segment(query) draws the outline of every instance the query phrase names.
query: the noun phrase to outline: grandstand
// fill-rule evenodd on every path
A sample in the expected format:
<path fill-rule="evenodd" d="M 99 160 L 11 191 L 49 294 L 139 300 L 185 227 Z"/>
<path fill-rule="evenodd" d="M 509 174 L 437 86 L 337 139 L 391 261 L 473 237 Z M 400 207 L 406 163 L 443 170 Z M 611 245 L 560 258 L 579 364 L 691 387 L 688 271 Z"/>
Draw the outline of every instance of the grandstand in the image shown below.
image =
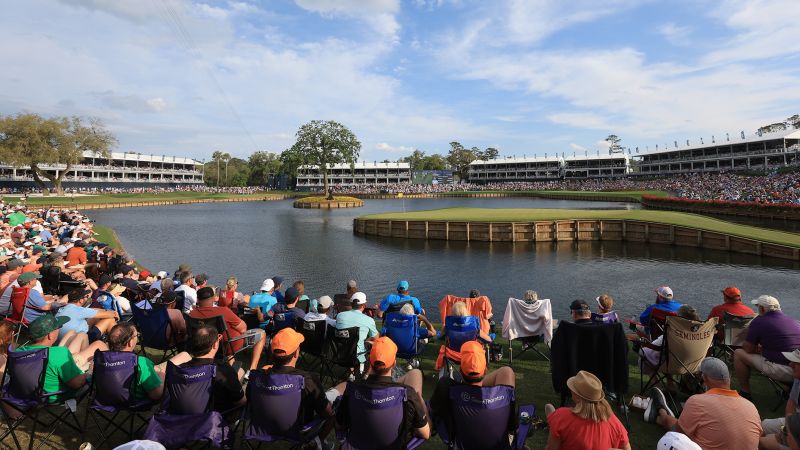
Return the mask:
<path fill-rule="evenodd" d="M 360 185 L 377 186 L 411 182 L 411 171 L 409 163 L 391 162 L 367 162 L 363 161 L 356 163 L 352 166 L 348 164 L 334 164 L 328 170 L 328 182 L 334 189 L 338 186 L 345 187 Z M 318 165 L 302 165 L 298 169 L 296 190 L 315 190 L 323 187 L 323 177 Z"/>
<path fill-rule="evenodd" d="M 92 152 L 87 151 L 80 162 L 71 167 L 69 173 L 64 176 L 63 181 L 66 186 L 78 187 L 153 185 L 200 184 L 204 182 L 202 162 L 184 157 L 145 155 L 131 152 L 111 153 L 110 158 L 105 158 Z M 0 163 L 0 183 L 5 187 L 24 187 L 33 185 L 33 177 L 29 167 L 16 167 L 6 163 Z M 65 164 L 41 164 L 40 168 L 56 175 L 67 168 Z"/>
<path fill-rule="evenodd" d="M 515 158 L 505 158 L 486 161 L 475 161 L 470 164 L 468 173 L 469 181 L 475 183 L 545 181 L 564 179 L 607 178 L 624 176 L 629 173 L 629 164 L 628 157 L 622 154 L 606 155 L 597 155 L 574 156 L 563 157 L 557 156 Z"/>
<path fill-rule="evenodd" d="M 761 170 L 800 164 L 800 130 L 794 128 L 771 133 L 756 134 L 749 137 L 714 139 L 708 144 L 692 145 L 634 155 L 636 159 L 633 175 L 659 175 L 681 173 L 714 172 L 746 170 Z"/>

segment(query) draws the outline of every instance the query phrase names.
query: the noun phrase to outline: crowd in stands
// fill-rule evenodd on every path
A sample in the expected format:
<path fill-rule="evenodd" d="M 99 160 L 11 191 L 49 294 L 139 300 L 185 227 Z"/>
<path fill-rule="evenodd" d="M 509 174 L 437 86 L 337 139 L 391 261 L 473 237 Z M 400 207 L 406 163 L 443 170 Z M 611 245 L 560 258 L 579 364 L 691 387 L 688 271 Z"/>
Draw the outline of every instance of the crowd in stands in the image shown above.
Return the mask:
<path fill-rule="evenodd" d="M 764 294 L 745 304 L 741 290 L 732 286 L 722 290 L 721 301 L 703 320 L 695 308 L 680 302 L 668 285 L 655 288 L 655 300 L 625 332 L 610 294 L 600 294 L 594 301 L 574 300 L 570 305 L 571 318 L 555 326 L 549 301 L 528 290 L 523 299 L 509 299 L 503 323 L 503 337 L 523 340 L 524 348 L 534 348 L 540 339 L 551 345 L 554 387 L 563 380 L 562 399 L 570 399 L 571 406 L 540 405 L 540 420 L 517 389 L 520 383 L 541 384 L 543 380 L 520 378 L 503 360 L 495 331 L 491 300 L 474 289 L 464 298 L 448 294 L 439 304 L 439 331 L 405 279 L 383 299 L 370 302 L 352 279 L 341 294 L 307 293 L 303 281 L 288 282 L 278 275 L 265 279 L 257 292 L 245 294 L 234 277 L 215 283 L 186 263 L 173 272 L 142 270 L 128 255 L 96 240 L 92 222 L 78 211 L 28 208 L 22 205 L 0 204 L 0 313 L 6 317 L 0 324 L 0 405 L 6 426 L 0 430 L 1 443 L 10 447 L 32 407 L 54 408 L 87 399 L 85 408 L 156 410 L 143 432 L 146 448 L 181 447 L 189 440 L 205 438 L 222 447 L 231 447 L 234 438 L 264 441 L 285 440 L 314 448 L 408 448 L 435 437 L 457 448 L 523 448 L 531 428 L 547 428 L 547 449 L 631 449 L 635 440 L 626 426 L 630 407 L 621 400 L 627 389 L 629 345 L 637 352 L 653 386 L 640 399 L 644 419 L 665 429 L 659 449 L 799 449 L 800 433 L 800 323 L 782 312 L 779 300 Z M 758 372 L 789 394 L 784 413 L 764 421 L 754 405 L 750 380 Z M 423 395 L 425 379 L 417 366 L 426 343 L 441 346 L 432 397 Z M 747 320 L 740 342 L 729 342 L 729 317 Z M 579 342 L 603 343 L 596 354 L 588 354 Z M 672 358 L 682 358 L 683 377 L 674 377 Z M 29 360 L 42 361 L 40 378 L 31 370 Z M 313 350 L 312 344 L 325 345 L 339 357 Z M 614 374 L 610 360 L 622 360 L 623 371 Z M 128 383 L 112 372 L 130 368 Z M 622 352 L 608 359 L 600 358 L 599 351 Z M 625 388 L 616 389 L 622 372 Z M 672 398 L 685 396 L 683 406 Z"/>
<path fill-rule="evenodd" d="M 70 188 L 65 189 L 66 195 L 75 194 L 91 195 L 106 194 L 119 194 L 124 193 L 129 194 L 150 193 L 154 194 L 176 192 L 222 193 L 233 194 L 255 194 L 269 189 L 259 186 L 234 186 L 224 187 L 210 186 L 199 184 L 190 184 L 188 185 L 178 185 L 171 187 L 161 187 L 157 186 L 147 187 L 119 187 L 97 186 Z M 7 188 L 0 188 L 0 194 L 15 195 L 28 194 L 39 194 L 43 191 L 38 188 Z"/>

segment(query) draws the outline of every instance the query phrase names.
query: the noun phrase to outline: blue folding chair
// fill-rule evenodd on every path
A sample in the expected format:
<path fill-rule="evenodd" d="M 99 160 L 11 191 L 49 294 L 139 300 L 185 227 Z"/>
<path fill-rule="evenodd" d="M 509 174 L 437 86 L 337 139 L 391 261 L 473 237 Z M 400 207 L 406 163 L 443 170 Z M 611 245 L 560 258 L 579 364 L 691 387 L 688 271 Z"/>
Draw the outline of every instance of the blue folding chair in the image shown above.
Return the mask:
<path fill-rule="evenodd" d="M 94 357 L 94 370 L 90 388 L 90 401 L 87 411 L 86 423 L 90 416 L 100 432 L 101 441 L 94 445 L 99 448 L 117 432 L 125 433 L 127 438 L 126 442 L 133 440 L 138 433 L 147 423 L 148 418 L 145 414 L 152 410 L 155 403 L 147 398 L 137 399 L 135 389 L 139 374 L 138 355 L 132 352 L 117 352 L 96 350 Z M 129 415 L 123 420 L 117 420 L 118 416 L 124 413 Z M 137 419 L 142 423 L 136 427 Z"/>
<path fill-rule="evenodd" d="M 302 396 L 304 385 L 304 376 L 295 374 L 280 374 L 270 373 L 259 369 L 251 372 L 246 394 L 247 402 L 244 418 L 247 422 L 243 432 L 243 441 L 248 448 L 258 448 L 265 442 L 287 441 L 292 445 L 290 449 L 297 449 L 316 439 L 326 423 L 325 418 L 317 417 L 309 423 L 303 423 Z M 250 441 L 257 441 L 258 445 L 254 447 Z"/>
<path fill-rule="evenodd" d="M 520 416 L 527 419 L 521 421 L 515 433 L 513 442 L 509 444 L 508 433 L 508 425 L 516 411 L 514 387 L 506 386 L 481 387 L 461 384 L 449 388 L 450 417 L 438 419 L 436 423 L 437 432 L 444 444 L 450 449 L 469 450 L 493 449 L 504 450 L 522 450 L 530 428 L 530 418 L 534 418 L 535 408 L 532 404 L 520 406 Z"/>
<path fill-rule="evenodd" d="M 295 328 L 297 317 L 294 311 L 288 311 L 280 313 L 274 313 L 272 320 L 272 334 L 274 334 L 281 330 L 285 328 Z"/>
<path fill-rule="evenodd" d="M 386 315 L 381 332 L 381 336 L 387 336 L 398 346 L 397 356 L 408 360 L 411 365 L 415 367 L 419 365 L 416 359 L 424 350 L 424 346 L 419 343 L 419 319 L 415 314 L 405 315 L 393 312 Z"/>
<path fill-rule="evenodd" d="M 165 361 L 176 354 L 178 350 L 176 345 L 170 343 L 170 341 L 174 341 L 168 333 L 171 328 L 168 312 L 165 307 L 161 306 L 155 307 L 145 300 L 145 308 L 140 308 L 133 304 L 131 306 L 133 317 L 133 321 L 139 331 L 141 337 L 139 341 L 140 351 L 143 356 L 148 357 L 147 348 L 159 350 L 163 352 L 158 364 Z"/>
<path fill-rule="evenodd" d="M 144 439 L 156 441 L 168 448 L 180 448 L 192 443 L 204 441 L 217 447 L 228 448 L 233 447 L 233 438 L 228 425 L 221 413 L 212 410 L 213 400 L 212 392 L 216 368 L 213 364 L 184 368 L 179 367 L 168 361 L 166 374 L 164 395 L 160 412 L 152 417 L 143 435 Z"/>
<path fill-rule="evenodd" d="M 341 450 L 392 449 L 404 449 L 411 450 L 420 446 L 425 440 L 414 437 L 403 446 L 404 437 L 400 432 L 403 428 L 405 418 L 406 398 L 406 388 L 402 386 L 373 389 L 362 384 L 348 383 L 342 400 L 347 402 L 347 417 L 344 417 L 344 430 L 337 434 L 342 442 Z"/>
<path fill-rule="evenodd" d="M 444 372 L 443 376 L 448 376 L 456 381 L 460 381 L 460 371 L 455 368 L 460 365 L 460 349 L 463 344 L 470 341 L 479 341 L 484 342 L 480 338 L 480 319 L 474 316 L 448 316 L 445 320 L 444 335 L 445 345 Z M 489 351 L 487 347 L 487 361 L 489 361 Z"/>

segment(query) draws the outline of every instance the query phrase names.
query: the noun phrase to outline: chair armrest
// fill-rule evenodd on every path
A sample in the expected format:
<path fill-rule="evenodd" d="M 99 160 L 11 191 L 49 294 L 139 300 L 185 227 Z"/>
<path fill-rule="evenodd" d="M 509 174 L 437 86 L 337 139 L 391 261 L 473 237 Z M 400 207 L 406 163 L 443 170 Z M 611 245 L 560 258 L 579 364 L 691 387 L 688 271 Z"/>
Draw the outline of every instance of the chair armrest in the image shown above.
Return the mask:
<path fill-rule="evenodd" d="M 523 422 L 521 419 L 514 439 L 513 448 L 516 450 L 523 450 L 529 432 L 531 427 L 531 421 L 535 416 L 535 406 L 532 404 L 528 404 L 519 406 L 519 415 L 527 414 L 528 420 Z"/>

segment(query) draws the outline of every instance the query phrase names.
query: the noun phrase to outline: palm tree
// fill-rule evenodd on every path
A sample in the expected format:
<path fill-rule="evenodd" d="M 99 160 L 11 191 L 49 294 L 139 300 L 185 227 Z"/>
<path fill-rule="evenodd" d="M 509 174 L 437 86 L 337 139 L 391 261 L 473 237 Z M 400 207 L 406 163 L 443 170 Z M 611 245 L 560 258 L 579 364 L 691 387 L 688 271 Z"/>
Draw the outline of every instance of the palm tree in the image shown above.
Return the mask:
<path fill-rule="evenodd" d="M 219 186 L 220 182 L 220 161 L 222 157 L 223 153 L 220 151 L 214 151 L 212 155 L 212 161 L 216 161 L 217 165 L 217 186 Z"/>
<path fill-rule="evenodd" d="M 227 153 L 222 154 L 222 159 L 224 160 L 225 164 L 226 186 L 229 184 L 228 183 L 228 164 L 232 158 L 230 154 L 226 152 Z"/>

